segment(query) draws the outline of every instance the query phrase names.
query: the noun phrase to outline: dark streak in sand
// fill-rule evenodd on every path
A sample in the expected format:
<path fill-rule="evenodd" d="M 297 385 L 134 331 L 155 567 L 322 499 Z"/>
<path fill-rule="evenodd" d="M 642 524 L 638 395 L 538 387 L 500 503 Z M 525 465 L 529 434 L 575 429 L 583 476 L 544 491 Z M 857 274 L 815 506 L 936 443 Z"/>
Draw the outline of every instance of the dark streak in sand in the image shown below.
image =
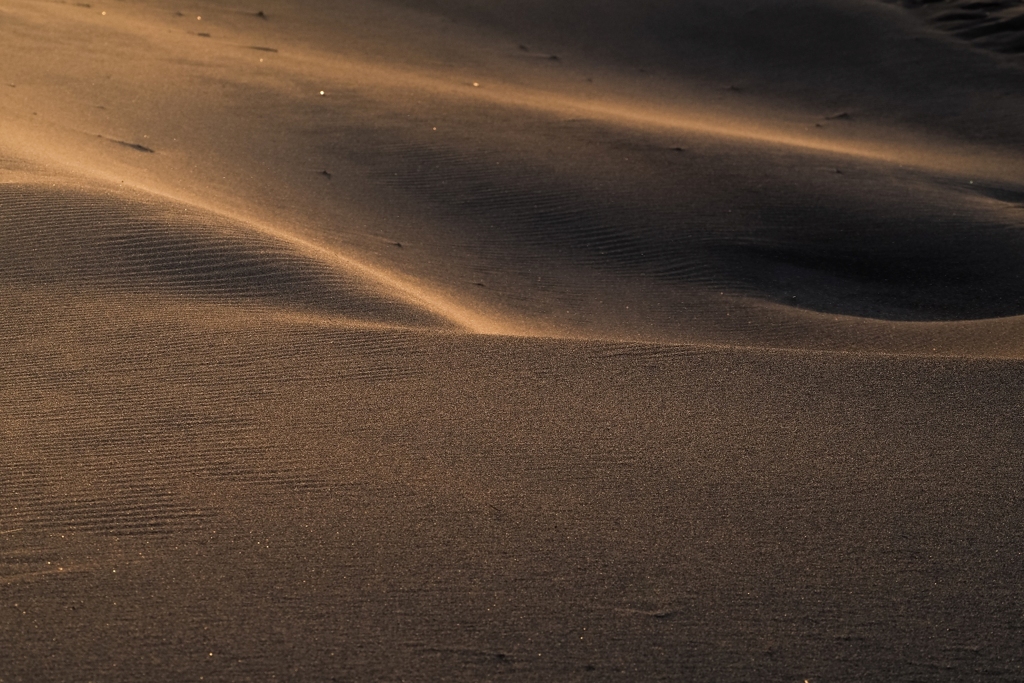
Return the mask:
<path fill-rule="evenodd" d="M 472 655 L 488 657 L 492 657 L 503 661 L 512 657 L 509 653 L 466 647 L 421 646 L 419 649 L 427 652 L 451 654 Z"/>
<path fill-rule="evenodd" d="M 142 152 L 152 154 L 156 151 L 143 145 L 120 140 L 110 139 L 110 141 L 123 146 Z"/>
<path fill-rule="evenodd" d="M 630 608 L 614 608 L 614 611 L 619 613 L 650 617 L 658 619 L 666 619 L 675 616 L 678 612 L 675 610 L 646 610 Z"/>

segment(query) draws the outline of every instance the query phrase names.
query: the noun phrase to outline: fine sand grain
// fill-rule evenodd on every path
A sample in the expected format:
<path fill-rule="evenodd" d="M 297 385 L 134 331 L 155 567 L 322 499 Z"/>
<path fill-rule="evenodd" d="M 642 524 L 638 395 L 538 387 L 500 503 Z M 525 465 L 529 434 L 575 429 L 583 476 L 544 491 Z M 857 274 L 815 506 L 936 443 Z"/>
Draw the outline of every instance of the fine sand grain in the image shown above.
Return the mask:
<path fill-rule="evenodd" d="M 1021 1 L 741 0 L 720 3 L 674 0 L 122 0 L 96 3 L 2 0 L 0 29 L 0 681 L 395 680 L 1020 681 L 1024 673 L 1024 11 Z"/>

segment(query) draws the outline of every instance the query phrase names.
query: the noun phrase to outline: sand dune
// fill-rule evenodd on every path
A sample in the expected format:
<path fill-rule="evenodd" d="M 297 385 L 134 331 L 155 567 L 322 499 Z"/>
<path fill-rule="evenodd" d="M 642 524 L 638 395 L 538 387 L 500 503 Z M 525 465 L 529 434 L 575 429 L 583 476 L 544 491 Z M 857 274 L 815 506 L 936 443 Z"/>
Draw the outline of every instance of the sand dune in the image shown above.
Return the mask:
<path fill-rule="evenodd" d="M 732 3 L 496 0 L 122 1 L 114 3 L 7 0 L 0 6 L 0 600 L 0 680 L 914 680 L 1021 679 L 1022 359 L 1024 352 L 1024 62 L 1018 52 L 1020 3 L 736 0 Z"/>

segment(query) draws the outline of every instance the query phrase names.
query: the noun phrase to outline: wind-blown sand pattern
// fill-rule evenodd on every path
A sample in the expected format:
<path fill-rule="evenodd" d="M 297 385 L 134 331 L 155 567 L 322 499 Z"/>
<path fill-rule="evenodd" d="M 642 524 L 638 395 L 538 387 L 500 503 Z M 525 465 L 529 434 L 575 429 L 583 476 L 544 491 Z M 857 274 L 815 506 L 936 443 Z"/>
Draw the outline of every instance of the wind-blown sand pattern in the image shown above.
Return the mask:
<path fill-rule="evenodd" d="M 898 0 L 902 5 L 916 10 L 933 24 L 950 32 L 956 36 L 973 42 L 980 47 L 1010 54 L 1024 53 L 1024 3 L 1019 0 Z"/>
<path fill-rule="evenodd" d="M 1021 680 L 1024 676 L 1024 62 L 1020 2 L 454 0 L 89 1 L 3 0 L 0 20 L 0 680 L 574 680 Z"/>

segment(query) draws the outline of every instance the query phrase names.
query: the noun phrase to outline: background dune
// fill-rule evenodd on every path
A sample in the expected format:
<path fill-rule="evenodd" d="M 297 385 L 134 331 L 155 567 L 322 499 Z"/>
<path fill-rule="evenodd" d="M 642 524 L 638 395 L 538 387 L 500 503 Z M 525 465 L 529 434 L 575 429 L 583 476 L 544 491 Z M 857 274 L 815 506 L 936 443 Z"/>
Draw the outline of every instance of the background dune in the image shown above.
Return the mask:
<path fill-rule="evenodd" d="M 1016 46 L 1021 3 L 890 3 L 879 0 L 738 0 L 734 2 L 467 0 L 307 0 L 72 3 L 8 0 L 0 7 L 0 600 L 0 680 L 409 680 L 522 678 L 584 680 L 1018 680 L 1022 674 L 1021 356 L 1024 352 L 1024 66 Z"/>

